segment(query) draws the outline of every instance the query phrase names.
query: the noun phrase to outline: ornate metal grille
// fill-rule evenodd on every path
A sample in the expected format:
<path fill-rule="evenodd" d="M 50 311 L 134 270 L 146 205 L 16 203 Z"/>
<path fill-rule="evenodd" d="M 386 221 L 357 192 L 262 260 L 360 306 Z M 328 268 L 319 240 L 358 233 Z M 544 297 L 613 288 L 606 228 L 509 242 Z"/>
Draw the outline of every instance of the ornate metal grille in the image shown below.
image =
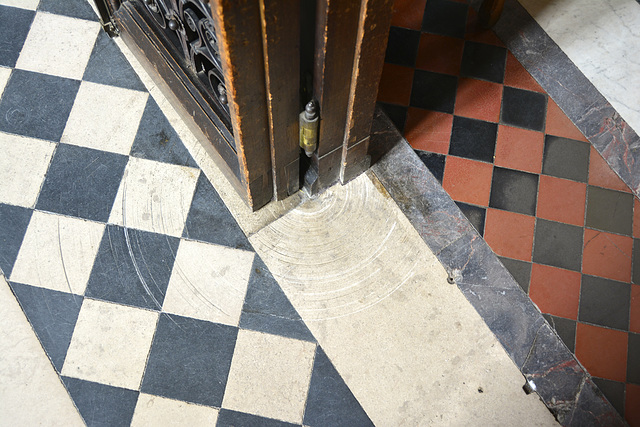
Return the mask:
<path fill-rule="evenodd" d="M 181 51 L 188 65 L 205 85 L 214 104 L 213 107 L 229 132 L 232 134 L 232 129 L 224 82 L 222 66 L 218 50 L 217 40 L 210 9 L 209 0 L 141 0 L 147 10 L 157 23 Z"/>

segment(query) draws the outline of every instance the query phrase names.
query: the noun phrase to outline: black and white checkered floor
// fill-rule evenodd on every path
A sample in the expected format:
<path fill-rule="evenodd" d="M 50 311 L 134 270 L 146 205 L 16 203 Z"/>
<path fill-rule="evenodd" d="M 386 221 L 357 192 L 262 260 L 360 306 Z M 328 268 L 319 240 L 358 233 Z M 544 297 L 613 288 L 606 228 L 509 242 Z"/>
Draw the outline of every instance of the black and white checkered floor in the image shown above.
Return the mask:
<path fill-rule="evenodd" d="M 1 0 L 0 5 L 0 243 L 0 268 L 84 421 L 89 425 L 153 424 L 155 420 L 226 425 L 367 425 L 372 423 L 265 266 L 214 189 L 114 42 L 103 33 L 92 9 L 84 0 Z"/>

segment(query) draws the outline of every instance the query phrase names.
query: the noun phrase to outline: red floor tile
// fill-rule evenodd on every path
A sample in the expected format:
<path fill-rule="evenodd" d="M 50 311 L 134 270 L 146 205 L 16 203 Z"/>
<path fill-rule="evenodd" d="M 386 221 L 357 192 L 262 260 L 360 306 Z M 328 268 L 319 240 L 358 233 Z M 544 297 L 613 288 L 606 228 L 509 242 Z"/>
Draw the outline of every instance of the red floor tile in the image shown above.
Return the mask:
<path fill-rule="evenodd" d="M 439 73 L 458 75 L 460 70 L 464 45 L 464 40 L 451 37 L 433 34 L 423 33 L 421 36 L 416 61 L 416 68 Z"/>
<path fill-rule="evenodd" d="M 629 330 L 636 333 L 640 333 L 640 285 L 631 284 L 631 289 L 630 312 L 630 325 Z"/>
<path fill-rule="evenodd" d="M 393 10 L 391 25 L 394 26 L 417 30 L 421 29 L 426 2 L 426 0 L 395 0 Z"/>
<path fill-rule="evenodd" d="M 448 154 L 453 120 L 453 115 L 449 114 L 413 108 L 409 107 L 404 132 L 405 137 L 413 148 L 442 154 Z"/>
<path fill-rule="evenodd" d="M 443 187 L 454 200 L 477 205 L 487 206 L 489 202 L 493 168 L 492 164 L 451 156 L 447 156 L 443 181 Z"/>
<path fill-rule="evenodd" d="M 544 133 L 502 125 L 499 125 L 495 155 L 495 165 L 512 169 L 520 170 L 533 173 L 541 173 L 544 145 Z"/>
<path fill-rule="evenodd" d="M 626 384 L 625 403 L 625 418 L 630 427 L 640 427 L 640 385 Z"/>
<path fill-rule="evenodd" d="M 495 253 L 499 255 L 524 261 L 531 261 L 535 222 L 535 217 L 501 210 L 488 208 L 486 214 L 484 236 L 485 240 Z"/>
<path fill-rule="evenodd" d="M 589 229 L 585 229 L 584 239 L 583 260 L 583 265 L 582 272 L 586 274 L 627 282 L 631 282 L 631 268 L 633 243 L 633 239 L 630 237 L 613 234 Z"/>
<path fill-rule="evenodd" d="M 587 184 L 540 174 L 538 191 L 537 212 L 537 216 L 541 218 L 570 224 L 580 226 L 584 226 L 586 194 Z"/>
<path fill-rule="evenodd" d="M 504 82 L 505 85 L 537 92 L 545 93 L 538 83 L 533 78 L 520 63 L 511 52 L 508 52 L 507 57 Z"/>
<path fill-rule="evenodd" d="M 578 323 L 576 333 L 576 343 L 575 354 L 578 359 L 593 376 L 624 382 L 626 378 L 627 348 L 628 333 L 615 330 L 603 328 L 586 324 Z"/>
<path fill-rule="evenodd" d="M 459 78 L 458 82 L 454 114 L 460 116 L 497 123 L 499 121 L 502 98 L 502 85 L 480 80 L 468 78 Z"/>
<path fill-rule="evenodd" d="M 589 169 L 589 177 L 588 181 L 590 185 L 593 185 L 606 188 L 630 193 L 632 191 L 611 168 L 608 164 L 592 145 L 591 149 Z"/>
<path fill-rule="evenodd" d="M 640 238 L 640 202 L 637 197 L 634 197 L 634 201 L 633 224 L 633 237 L 636 238 Z"/>
<path fill-rule="evenodd" d="M 529 292 L 530 297 L 538 306 L 542 312 L 569 319 L 576 320 L 578 315 L 580 293 L 581 277 L 580 273 L 549 266 L 534 263 L 532 267 Z"/>
<path fill-rule="evenodd" d="M 546 133 L 551 135 L 563 137 L 587 142 L 587 140 L 584 136 L 558 106 L 549 96 L 548 100 L 546 122 Z"/>
<path fill-rule="evenodd" d="M 471 41 L 495 45 L 501 47 L 505 47 L 504 43 L 503 43 L 491 29 L 486 29 L 479 25 L 477 13 L 471 6 L 468 11 L 465 39 Z"/>
<path fill-rule="evenodd" d="M 411 68 L 385 63 L 383 67 L 383 71 L 379 86 L 377 98 L 378 102 L 384 102 L 393 104 L 397 104 L 405 106 L 409 104 L 411 93 L 414 70 Z"/>

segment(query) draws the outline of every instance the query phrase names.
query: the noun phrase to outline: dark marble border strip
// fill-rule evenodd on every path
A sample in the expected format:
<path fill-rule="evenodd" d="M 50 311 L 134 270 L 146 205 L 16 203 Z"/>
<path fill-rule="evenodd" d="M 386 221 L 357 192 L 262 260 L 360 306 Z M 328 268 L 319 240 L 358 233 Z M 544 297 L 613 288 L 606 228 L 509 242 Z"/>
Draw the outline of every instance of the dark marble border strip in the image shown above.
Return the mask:
<path fill-rule="evenodd" d="M 548 35 L 517 0 L 506 0 L 502 17 L 493 29 L 507 47 L 541 86 L 551 97 L 606 160 L 612 168 L 633 191 L 640 198 L 640 138 L 604 97 Z"/>
<path fill-rule="evenodd" d="M 589 375 L 575 358 L 482 238 L 473 228 L 453 201 L 384 114 L 378 110 L 374 119 L 371 142 L 373 146 L 394 146 L 371 169 L 376 176 L 447 270 L 467 299 L 485 321 L 527 380 L 533 381 L 542 400 L 562 425 L 625 425 L 623 420 L 598 389 Z"/>

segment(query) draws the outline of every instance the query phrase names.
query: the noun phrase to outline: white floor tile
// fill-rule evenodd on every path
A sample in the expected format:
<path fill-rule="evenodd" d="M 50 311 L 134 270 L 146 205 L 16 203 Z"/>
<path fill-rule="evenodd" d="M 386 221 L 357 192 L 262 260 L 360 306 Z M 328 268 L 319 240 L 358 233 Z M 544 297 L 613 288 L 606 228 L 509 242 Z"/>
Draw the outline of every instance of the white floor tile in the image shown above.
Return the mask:
<path fill-rule="evenodd" d="M 2 93 L 9 79 L 11 72 L 11 68 L 1 67 L 0 68 L 0 95 L 2 95 Z"/>
<path fill-rule="evenodd" d="M 130 152 L 148 97 L 148 93 L 83 81 L 81 84 L 60 142 L 126 155 Z"/>
<path fill-rule="evenodd" d="M 132 427 L 141 426 L 187 426 L 215 426 L 218 415 L 218 409 L 188 403 L 142 393 L 139 396 L 133 418 L 131 424 Z"/>
<path fill-rule="evenodd" d="M 275 419 L 301 424 L 310 380 L 316 344 L 252 331 L 240 330 L 238 336 L 222 407 Z"/>
<path fill-rule="evenodd" d="M 164 311 L 180 315 L 234 326 L 238 325 L 251 271 L 254 254 L 251 252 L 198 242 L 182 240 L 177 253 L 163 306 Z"/>
<path fill-rule="evenodd" d="M 21 8 L 31 10 L 36 10 L 40 0 L 0 0 L 0 5 L 2 5 Z"/>
<path fill-rule="evenodd" d="M 32 216 L 11 275 L 12 281 L 64 292 L 68 292 L 80 295 L 84 293 L 100 243 L 104 228 L 104 224 L 68 217 L 35 211 Z"/>
<path fill-rule="evenodd" d="M 0 345 L 0 424 L 8 426 L 34 426 L 38 425 L 57 426 L 83 426 L 84 424 L 25 316 L 4 278 L 0 275 Z"/>
<path fill-rule="evenodd" d="M 139 388 L 159 313 L 130 307 L 88 299 L 84 299 L 62 371 L 62 375 L 135 390 Z"/>
<path fill-rule="evenodd" d="M 55 148 L 55 144 L 47 141 L 29 138 L 0 132 L 0 181 L 0 202 L 26 207 L 33 207 L 36 201 L 49 164 Z"/>
<path fill-rule="evenodd" d="M 96 39 L 100 27 L 99 23 L 42 12 L 37 12 L 17 62 L 16 68 L 64 77 L 78 80 L 82 78 Z"/>
<path fill-rule="evenodd" d="M 198 177 L 199 171 L 193 168 L 173 165 L 131 157 L 128 163 L 113 206 L 109 222 L 115 224 L 137 229 L 180 237 L 182 233 L 190 207 Z"/>

